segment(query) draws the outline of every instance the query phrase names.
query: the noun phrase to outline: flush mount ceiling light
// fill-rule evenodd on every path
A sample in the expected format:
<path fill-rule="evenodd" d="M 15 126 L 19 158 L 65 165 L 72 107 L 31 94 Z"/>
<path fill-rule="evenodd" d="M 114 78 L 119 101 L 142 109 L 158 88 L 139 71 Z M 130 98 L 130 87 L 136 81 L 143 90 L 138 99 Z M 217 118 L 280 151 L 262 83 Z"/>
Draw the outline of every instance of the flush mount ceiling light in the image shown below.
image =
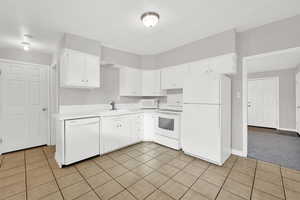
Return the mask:
<path fill-rule="evenodd" d="M 143 23 L 146 27 L 154 27 L 158 22 L 160 17 L 158 13 L 154 12 L 147 12 L 143 14 L 142 13 L 141 19 Z"/>
<path fill-rule="evenodd" d="M 26 42 L 22 42 L 21 44 L 22 44 L 24 51 L 29 51 L 30 49 L 30 43 Z"/>
<path fill-rule="evenodd" d="M 30 44 L 29 40 L 30 38 L 31 40 L 32 36 L 28 34 L 24 34 L 23 38 L 23 42 L 21 43 L 23 47 L 24 51 L 29 51 L 30 49 Z"/>

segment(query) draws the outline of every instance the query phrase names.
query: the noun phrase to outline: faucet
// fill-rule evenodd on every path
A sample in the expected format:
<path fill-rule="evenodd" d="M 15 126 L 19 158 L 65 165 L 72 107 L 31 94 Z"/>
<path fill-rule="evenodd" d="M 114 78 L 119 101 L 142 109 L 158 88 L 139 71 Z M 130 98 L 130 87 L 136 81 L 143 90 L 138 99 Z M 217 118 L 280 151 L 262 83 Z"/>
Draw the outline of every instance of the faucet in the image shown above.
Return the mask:
<path fill-rule="evenodd" d="M 112 101 L 109 103 L 112 107 L 111 110 L 116 110 L 115 103 L 116 102 Z"/>

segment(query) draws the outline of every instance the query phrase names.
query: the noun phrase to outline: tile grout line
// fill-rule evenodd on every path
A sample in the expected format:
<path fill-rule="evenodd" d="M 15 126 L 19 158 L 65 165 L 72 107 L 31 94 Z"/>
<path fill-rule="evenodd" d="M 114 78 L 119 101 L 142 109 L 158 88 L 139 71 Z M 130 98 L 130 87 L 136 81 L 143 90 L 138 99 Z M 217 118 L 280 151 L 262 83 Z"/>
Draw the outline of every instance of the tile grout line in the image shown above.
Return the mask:
<path fill-rule="evenodd" d="M 254 187 L 255 182 L 256 178 L 256 174 L 258 163 L 256 159 L 255 161 L 255 168 L 253 180 L 252 185 L 250 196 L 250 199 L 252 199 L 252 198 Z"/>
<path fill-rule="evenodd" d="M 143 180 L 152 185 L 153 186 L 154 186 L 155 190 L 146 196 L 144 199 L 148 198 L 151 195 L 157 190 L 158 190 L 162 192 L 173 199 L 174 198 L 164 192 L 160 190 L 159 190 L 160 186 L 159 188 L 155 186 L 151 183 L 147 181 L 143 176 L 139 181 Z M 129 171 L 125 173 L 132 172 L 130 173 L 134 173 L 132 170 L 142 165 L 146 163 L 141 162 L 142 164 L 135 167 L 135 168 L 131 169 L 129 169 L 124 166 L 120 163 L 116 161 L 118 164 L 124 167 Z M 131 194 L 136 200 L 138 198 L 133 194 L 128 190 L 128 189 L 124 187 L 124 190 L 112 196 L 110 199 L 116 196 L 125 190 Z M 110 175 L 114 181 L 115 181 L 123 187 L 116 179 L 118 177 L 115 177 L 115 178 Z M 128 156 L 132 159 L 136 161 L 140 162 L 132 157 L 126 153 L 125 153 L 122 155 L 126 154 Z M 163 154 L 163 152 L 157 155 L 158 156 L 152 157 L 152 159 L 151 160 L 162 154 Z M 153 172 L 158 170 L 147 165 L 149 167 L 154 170 L 153 171 Z M 107 171 L 99 166 L 97 162 L 96 163 L 97 165 L 107 173 Z M 173 178 L 169 178 L 164 184 L 170 180 Z M 173 160 L 178 157 L 179 156 L 177 156 L 173 158 Z M 111 156 L 110 159 L 114 160 L 115 161 Z M 144 154 L 146 154 L 141 152 L 143 156 Z M 129 186 L 131 186 L 135 184 L 135 183 L 131 185 Z M 153 147 L 152 151 L 154 149 Z M 136 184 L 138 182 L 137 180 Z M 179 169 L 179 171 L 178 174 L 180 171 Z M 174 175 L 175 176 L 177 173 Z M 166 164 L 165 162 L 164 164 Z"/>
<path fill-rule="evenodd" d="M 286 193 L 284 184 L 283 179 L 282 170 L 282 166 L 280 166 L 280 167 L 281 181 L 283 189 L 284 197 L 286 200 Z"/>
<path fill-rule="evenodd" d="M 115 177 L 113 177 L 103 168 L 99 165 L 98 164 L 98 163 L 94 161 L 92 161 L 96 163 L 95 164 L 99 167 L 112 178 L 112 180 L 116 182 L 124 188 L 125 189 L 115 194 L 108 199 L 111 199 L 116 196 L 120 194 L 121 193 L 126 190 L 128 192 L 137 200 L 138 200 L 130 191 L 116 180 L 116 178 L 117 178 L 129 172 L 131 172 L 131 170 L 127 168 L 118 162 L 114 160 L 114 159 L 110 157 L 110 159 L 111 159 L 116 162 L 119 164 L 117 165 L 120 165 L 124 167 L 129 171 L 127 172 L 126 172 L 123 174 L 114 178 Z M 110 181 L 107 181 L 107 182 L 103 184 L 100 186 L 99 187 L 103 186 L 104 185 Z M 94 191 L 100 199 L 102 198 Z M 109 168 L 110 169 L 115 167 L 116 166 Z"/>
<path fill-rule="evenodd" d="M 189 188 L 188 186 L 188 190 L 185 192 L 184 193 L 179 199 L 182 199 L 186 193 L 190 190 L 192 190 L 192 186 L 200 179 L 201 175 L 202 175 L 207 171 L 211 164 L 209 164 L 206 168 L 199 176 Z M 203 196 L 205 195 L 199 193 L 201 196 L 205 197 L 207 196 Z M 182 170 L 183 172 L 183 169 L 187 167 L 189 165 L 186 165 Z M 173 180 L 176 182 L 178 181 Z"/>
<path fill-rule="evenodd" d="M 223 188 L 223 187 L 225 184 L 225 183 L 229 177 L 230 173 L 231 173 L 234 166 L 238 160 L 238 158 L 237 158 L 232 166 L 229 171 L 226 177 L 225 178 L 225 179 L 220 188 L 215 198 L 216 199 L 217 199 L 220 193 Z"/>
<path fill-rule="evenodd" d="M 180 183 L 173 179 L 173 177 L 174 177 L 178 174 L 183 171 L 183 169 L 187 167 L 189 163 L 190 163 L 194 160 L 192 160 L 186 164 L 186 166 L 181 169 L 178 168 L 172 165 L 169 166 L 171 166 L 177 169 L 179 169 L 179 171 L 175 173 L 172 177 L 168 177 L 169 179 L 159 187 L 154 186 L 154 185 L 145 179 L 143 178 L 145 177 L 141 178 L 144 180 L 148 183 L 152 185 L 156 188 L 156 190 L 152 192 L 148 195 L 145 198 L 145 199 L 149 197 L 151 195 L 157 190 L 158 190 L 163 193 L 169 197 L 171 197 L 173 200 L 174 198 L 165 192 L 159 189 L 161 188 L 161 187 L 169 181 L 171 180 L 184 186 L 186 186 L 181 183 Z M 171 161 L 178 158 L 179 156 L 180 155 L 176 156 L 171 160 L 167 162 L 166 162 L 161 166 L 165 165 L 169 165 L 168 163 L 168 162 L 172 162 Z M 151 160 L 165 153 L 163 152 L 162 152 L 153 158 Z M 190 188 L 188 186 L 188 190 L 178 199 L 181 199 Z M 157 170 L 159 169 L 155 169 L 153 170 L 158 172 L 156 173 L 162 173 Z M 194 183 L 198 180 L 196 179 Z M 153 168 L 149 166 L 149 167 L 153 169 Z"/>
<path fill-rule="evenodd" d="M 45 149 L 42 149 L 43 153 L 46 158 L 47 163 L 49 167 L 54 178 L 54 180 L 62 197 L 63 199 L 64 200 L 65 199 L 61 190 L 59 186 L 53 170 L 51 164 L 50 166 L 49 160 L 44 150 Z"/>
<path fill-rule="evenodd" d="M 151 183 L 145 179 L 144 180 L 144 176 L 142 179 L 148 183 L 152 185 L 157 189 L 155 190 L 149 194 L 143 199 L 145 199 L 149 197 L 151 195 L 157 190 L 161 191 L 162 192 L 173 199 L 174 199 L 173 197 L 161 190 L 160 189 L 162 186 L 172 179 L 174 181 L 177 183 L 179 183 L 171 178 L 175 176 L 184 169 L 188 164 L 187 165 L 176 173 L 171 177 L 168 177 L 169 179 L 159 187 L 158 188 Z M 155 169 L 153 170 L 158 172 L 156 173 L 162 173 L 157 170 L 159 169 Z M 172 159 L 173 160 L 175 159 L 180 156 L 177 156 Z M 162 166 L 168 164 L 167 162 L 162 165 Z M 162 153 L 156 156 L 157 157 L 162 154 L 164 153 Z M 150 165 L 149 167 L 151 168 Z M 174 167 L 173 165 L 172 167 Z"/>
<path fill-rule="evenodd" d="M 95 190 L 95 188 L 93 188 L 87 180 L 76 166 L 74 166 L 74 167 L 79 174 L 91 189 L 97 196 L 100 200 L 101 200 L 101 198 Z M 92 160 L 96 165 L 98 167 L 104 171 L 106 174 L 106 171 L 102 168 L 94 161 Z M 76 199 L 77 199 L 82 196 L 90 192 L 90 191 L 87 192 L 75 198 Z M 95 175 L 97 175 L 103 172 L 100 172 Z M 109 181 L 103 184 L 103 185 L 109 182 Z"/>

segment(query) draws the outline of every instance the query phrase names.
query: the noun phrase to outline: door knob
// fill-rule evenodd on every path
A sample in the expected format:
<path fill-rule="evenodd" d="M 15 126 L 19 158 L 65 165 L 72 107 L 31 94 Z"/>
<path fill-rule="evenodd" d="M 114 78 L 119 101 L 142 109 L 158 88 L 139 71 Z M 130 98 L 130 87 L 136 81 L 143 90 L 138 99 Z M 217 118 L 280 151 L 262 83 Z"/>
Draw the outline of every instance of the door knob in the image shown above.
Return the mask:
<path fill-rule="evenodd" d="M 42 111 L 45 111 L 43 112 L 47 111 L 47 108 L 42 108 Z"/>

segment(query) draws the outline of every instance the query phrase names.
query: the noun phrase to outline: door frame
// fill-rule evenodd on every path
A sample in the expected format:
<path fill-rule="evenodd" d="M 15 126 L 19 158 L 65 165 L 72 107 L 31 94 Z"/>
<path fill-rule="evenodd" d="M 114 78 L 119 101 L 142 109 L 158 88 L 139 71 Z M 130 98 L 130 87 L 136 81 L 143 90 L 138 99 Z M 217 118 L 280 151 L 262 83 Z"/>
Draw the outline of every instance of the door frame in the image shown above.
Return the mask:
<path fill-rule="evenodd" d="M 273 128 L 279 129 L 280 128 L 279 123 L 280 118 L 278 117 L 280 116 L 279 113 L 280 112 L 279 105 L 279 100 L 280 102 L 279 95 L 279 77 L 277 76 L 269 76 L 269 77 L 253 78 L 248 78 L 247 80 L 247 84 L 249 81 L 262 80 L 275 80 L 276 84 L 276 89 L 275 87 L 276 91 L 276 127 Z M 247 89 L 247 103 L 248 101 L 248 87 Z M 247 122 L 247 127 L 248 125 L 248 120 Z M 248 112 L 247 113 L 248 115 Z"/>
<path fill-rule="evenodd" d="M 28 65 L 33 66 L 42 67 L 47 69 L 47 74 L 48 80 L 47 78 L 48 84 L 48 103 L 47 108 L 48 106 L 47 119 L 48 124 L 46 136 L 47 138 L 47 145 L 50 144 L 50 112 L 52 103 L 52 99 L 50 91 L 51 86 L 50 85 L 50 65 L 38 64 L 29 62 L 17 61 L 18 60 L 4 59 L 0 58 L 0 62 L 5 63 L 12 64 Z M 0 156 L 3 152 L 3 150 L 1 147 L 0 150 Z M 0 75 L 1 77 L 1 72 Z M 0 106 L 1 108 L 1 104 Z"/>
<path fill-rule="evenodd" d="M 240 155 L 247 157 L 248 151 L 248 102 L 248 77 L 247 60 L 251 60 L 250 59 L 262 57 L 270 55 L 275 55 L 279 53 L 287 52 L 291 52 L 300 49 L 300 47 L 293 47 L 295 48 L 290 48 L 268 52 L 263 53 L 254 55 L 246 56 L 242 56 L 241 60 L 242 66 L 242 115 L 242 140 L 243 142 L 242 146 L 243 148 L 241 153 L 240 151 Z"/>

